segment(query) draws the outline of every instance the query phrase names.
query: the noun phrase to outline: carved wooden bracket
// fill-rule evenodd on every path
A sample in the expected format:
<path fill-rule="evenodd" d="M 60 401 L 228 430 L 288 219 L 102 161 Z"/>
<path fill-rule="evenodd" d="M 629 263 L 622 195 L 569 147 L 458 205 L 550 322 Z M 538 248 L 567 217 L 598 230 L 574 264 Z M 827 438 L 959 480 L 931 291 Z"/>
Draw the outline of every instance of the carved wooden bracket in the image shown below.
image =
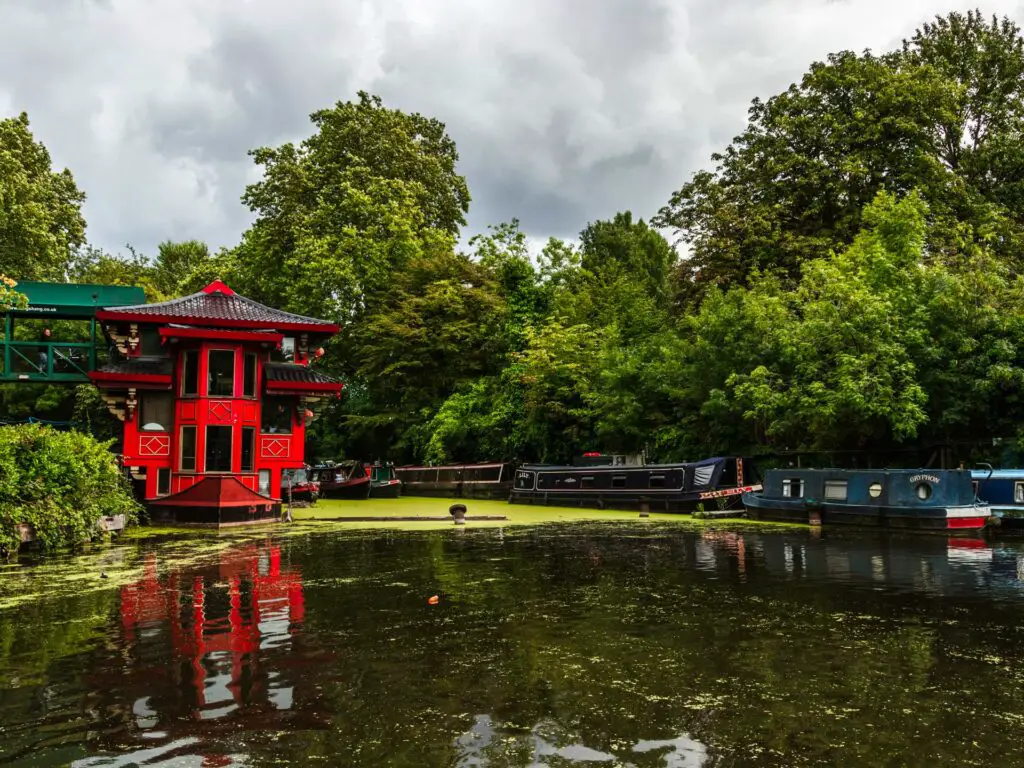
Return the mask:
<path fill-rule="evenodd" d="M 137 393 L 135 388 L 129 388 L 126 403 L 127 413 L 127 417 L 130 421 L 134 417 L 134 413 L 138 405 Z"/>
<path fill-rule="evenodd" d="M 104 330 L 114 343 L 119 352 L 124 356 L 129 356 L 128 340 L 127 336 L 119 332 L 119 327 L 115 324 L 109 324 L 104 326 Z"/>
<path fill-rule="evenodd" d="M 105 393 L 101 396 L 109 410 L 118 420 L 123 422 L 126 416 L 125 401 L 125 396 L 121 395 L 114 395 Z"/>

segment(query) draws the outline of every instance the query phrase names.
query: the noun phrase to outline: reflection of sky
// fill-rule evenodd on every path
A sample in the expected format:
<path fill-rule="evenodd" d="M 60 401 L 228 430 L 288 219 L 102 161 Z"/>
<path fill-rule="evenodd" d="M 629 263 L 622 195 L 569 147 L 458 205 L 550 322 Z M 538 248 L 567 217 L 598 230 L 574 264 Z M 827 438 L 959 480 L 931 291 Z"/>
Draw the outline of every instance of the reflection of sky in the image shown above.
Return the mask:
<path fill-rule="evenodd" d="M 102 766 L 106 768 L 122 768 L 163 763 L 162 757 L 172 759 L 175 768 L 204 768 L 210 764 L 208 755 L 200 754 L 190 754 L 184 750 L 189 747 L 197 747 L 202 740 L 197 737 L 184 737 L 156 747 L 142 749 L 116 756 L 100 756 L 81 759 L 71 763 L 72 768 L 92 768 Z M 219 765 L 244 766 L 250 764 L 244 755 L 227 755 L 220 759 Z"/>
<path fill-rule="evenodd" d="M 220 651 L 206 653 L 203 662 L 207 670 L 207 674 L 205 682 L 204 699 L 205 703 L 200 714 L 201 718 L 205 720 L 215 719 L 225 716 L 238 708 L 231 689 L 233 681 L 233 660 L 231 652 Z"/>
<path fill-rule="evenodd" d="M 684 734 L 674 739 L 660 740 L 640 740 L 617 755 L 598 750 L 576 742 L 574 738 L 565 733 L 556 722 L 542 722 L 534 726 L 529 733 L 507 730 L 495 724 L 489 715 L 477 715 L 471 728 L 455 740 L 458 751 L 458 768 L 484 768 L 502 755 L 513 754 L 520 760 L 526 756 L 530 761 L 529 766 L 543 767 L 552 764 L 547 758 L 557 758 L 559 763 L 610 763 L 623 768 L 630 768 L 636 764 L 630 760 L 631 756 L 643 756 L 644 764 L 653 766 L 650 753 L 660 753 L 659 768 L 702 768 L 707 757 L 706 746 Z"/>

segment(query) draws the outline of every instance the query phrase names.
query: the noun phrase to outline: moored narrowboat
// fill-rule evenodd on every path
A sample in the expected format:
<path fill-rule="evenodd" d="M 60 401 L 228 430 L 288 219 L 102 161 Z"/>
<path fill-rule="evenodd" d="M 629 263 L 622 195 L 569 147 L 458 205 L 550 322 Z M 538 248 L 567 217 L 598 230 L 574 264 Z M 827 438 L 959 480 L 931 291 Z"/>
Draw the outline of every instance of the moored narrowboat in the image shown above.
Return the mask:
<path fill-rule="evenodd" d="M 987 468 L 971 470 L 977 497 L 988 504 L 994 517 L 998 519 L 1001 528 L 1011 530 L 1024 530 L 1024 469 L 996 469 Z"/>
<path fill-rule="evenodd" d="M 743 501 L 749 517 L 756 519 L 790 521 L 817 524 L 850 524 L 880 527 L 950 531 L 967 531 L 981 529 L 991 517 L 991 509 L 976 498 L 970 470 L 902 470 L 778 469 L 766 471 L 762 492 L 744 494 Z"/>
<path fill-rule="evenodd" d="M 455 465 L 427 466 L 404 466 L 395 468 L 396 475 L 402 482 L 402 495 L 452 498 L 507 499 L 512 487 L 515 465 L 507 462 Z"/>
<path fill-rule="evenodd" d="M 646 508 L 652 511 L 691 511 L 701 504 L 709 510 L 739 506 L 742 493 L 761 490 L 751 461 L 738 457 L 715 457 L 692 463 L 639 465 L 609 464 L 558 466 L 524 464 L 516 470 L 509 502 L 559 506 L 592 506 L 622 509 Z"/>
<path fill-rule="evenodd" d="M 393 464 L 383 464 L 378 461 L 367 469 L 371 483 L 370 498 L 398 498 L 401 494 L 402 482 L 397 478 Z"/>
<path fill-rule="evenodd" d="M 365 500 L 370 496 L 371 480 L 362 463 L 357 461 L 347 461 L 338 464 L 328 463 L 318 465 L 312 469 L 320 482 L 321 494 L 324 498 L 356 500 Z"/>

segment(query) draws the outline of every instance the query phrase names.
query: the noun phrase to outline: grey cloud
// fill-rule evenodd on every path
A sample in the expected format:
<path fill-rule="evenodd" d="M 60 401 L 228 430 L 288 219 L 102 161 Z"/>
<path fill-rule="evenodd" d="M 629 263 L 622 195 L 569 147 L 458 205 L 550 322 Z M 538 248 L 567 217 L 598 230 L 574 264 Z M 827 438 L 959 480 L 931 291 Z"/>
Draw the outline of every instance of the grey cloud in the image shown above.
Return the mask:
<path fill-rule="evenodd" d="M 311 130 L 307 114 L 365 89 L 381 95 L 389 105 L 434 116 L 444 121 L 456 142 L 473 197 L 467 234 L 517 216 L 533 240 L 575 236 L 586 223 L 628 209 L 645 218 L 743 127 L 750 98 L 770 96 L 799 78 L 809 63 L 836 49 L 890 49 L 936 11 L 927 0 L 835 2 L 824 0 L 459 0 L 344 0 L 253 0 L 221 4 L 200 0 L 79 0 L 46 2 L 7 0 L 0 7 L 0 110 L 29 112 L 37 135 L 86 190 L 90 240 L 114 251 L 128 241 L 149 252 L 164 238 L 200 237 L 215 246 L 234 244 L 251 219 L 238 198 L 256 171 L 246 153 L 250 148 L 304 138 Z M 1014 15 L 1019 3 L 996 0 L 986 10 Z M 977 3 L 956 1 L 951 5 L 966 9 Z"/>

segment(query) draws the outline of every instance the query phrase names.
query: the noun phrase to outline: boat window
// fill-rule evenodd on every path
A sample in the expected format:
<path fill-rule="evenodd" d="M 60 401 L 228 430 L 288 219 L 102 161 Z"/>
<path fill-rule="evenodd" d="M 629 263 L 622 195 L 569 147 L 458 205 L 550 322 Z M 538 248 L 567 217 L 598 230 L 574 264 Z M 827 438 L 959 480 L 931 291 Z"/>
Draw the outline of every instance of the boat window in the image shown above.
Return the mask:
<path fill-rule="evenodd" d="M 282 398 L 264 397 L 262 404 L 262 413 L 261 432 L 266 433 L 292 433 L 292 422 L 291 409 L 288 401 Z"/>
<path fill-rule="evenodd" d="M 231 472 L 232 426 L 223 426 L 210 425 L 206 427 L 205 472 Z"/>
<path fill-rule="evenodd" d="M 874 482 L 869 485 L 869 495 L 873 498 L 877 498 L 881 496 L 883 489 L 883 485 L 879 482 Z"/>
<path fill-rule="evenodd" d="M 170 491 L 171 472 L 170 468 L 159 468 L 157 474 L 157 496 L 163 496 L 168 495 Z"/>
<path fill-rule="evenodd" d="M 824 497 L 826 500 L 839 501 L 845 501 L 847 498 L 847 480 L 825 480 Z"/>
<path fill-rule="evenodd" d="M 170 426 L 173 422 L 173 407 L 174 403 L 172 395 L 168 393 L 148 392 L 141 397 L 141 431 L 168 431 Z"/>
<path fill-rule="evenodd" d="M 782 482 L 782 496 L 785 498 L 802 498 L 803 494 L 803 483 L 802 479 L 797 478 L 795 479 L 784 479 Z"/>
<path fill-rule="evenodd" d="M 1024 504 L 1024 482 L 1017 481 L 1019 482 L 1015 482 L 1014 493 L 1014 504 Z"/>
<path fill-rule="evenodd" d="M 199 359 L 199 354 L 198 350 L 186 350 L 183 355 L 182 394 L 186 396 L 193 396 L 198 395 Z"/>
<path fill-rule="evenodd" d="M 581 488 L 594 488 L 594 476 L 581 477 Z"/>
<path fill-rule="evenodd" d="M 243 381 L 243 397 L 256 397 L 257 362 L 257 355 L 254 353 L 245 353 L 244 358 Z"/>
<path fill-rule="evenodd" d="M 928 500 L 932 494 L 932 487 L 927 483 L 919 483 L 916 487 L 916 495 L 921 500 Z"/>
<path fill-rule="evenodd" d="M 258 492 L 266 497 L 270 495 L 270 469 L 263 469 L 259 471 L 258 478 Z"/>
<path fill-rule="evenodd" d="M 210 350 L 208 354 L 208 378 L 207 395 L 213 397 L 217 396 L 230 397 L 234 395 L 235 352 L 231 350 Z"/>
<path fill-rule="evenodd" d="M 241 472 L 252 472 L 254 469 L 255 435 L 256 431 L 254 427 L 242 427 L 242 434 L 241 457 Z"/>
<path fill-rule="evenodd" d="M 665 488 L 665 475 L 652 475 L 649 479 L 649 488 Z"/>
<path fill-rule="evenodd" d="M 626 488 L 626 476 L 622 475 L 612 476 L 612 488 Z"/>
<path fill-rule="evenodd" d="M 180 455 L 179 466 L 181 471 L 193 472 L 196 468 L 196 426 L 182 426 L 180 432 Z"/>

